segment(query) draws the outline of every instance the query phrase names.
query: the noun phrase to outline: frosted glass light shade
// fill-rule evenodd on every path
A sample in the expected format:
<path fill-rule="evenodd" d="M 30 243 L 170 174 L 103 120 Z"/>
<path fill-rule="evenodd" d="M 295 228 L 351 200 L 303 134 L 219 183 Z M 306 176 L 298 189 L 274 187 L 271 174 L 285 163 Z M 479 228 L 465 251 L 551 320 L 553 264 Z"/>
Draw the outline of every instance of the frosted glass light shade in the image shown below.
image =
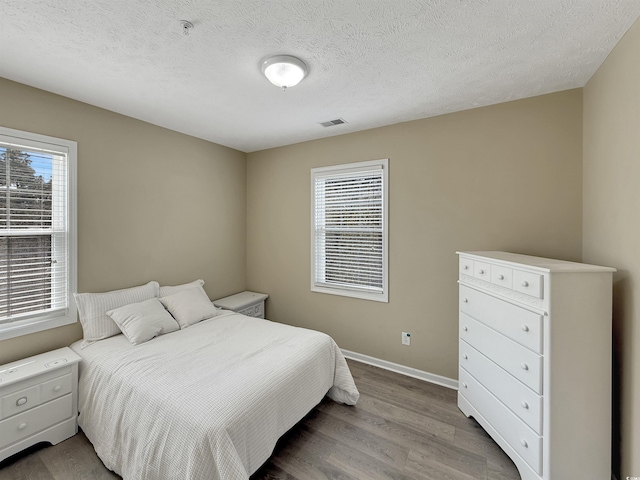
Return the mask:
<path fill-rule="evenodd" d="M 271 83 L 284 89 L 297 85 L 307 74 L 307 68 L 304 62 L 296 57 L 283 55 L 268 58 L 262 64 L 262 72 Z"/>

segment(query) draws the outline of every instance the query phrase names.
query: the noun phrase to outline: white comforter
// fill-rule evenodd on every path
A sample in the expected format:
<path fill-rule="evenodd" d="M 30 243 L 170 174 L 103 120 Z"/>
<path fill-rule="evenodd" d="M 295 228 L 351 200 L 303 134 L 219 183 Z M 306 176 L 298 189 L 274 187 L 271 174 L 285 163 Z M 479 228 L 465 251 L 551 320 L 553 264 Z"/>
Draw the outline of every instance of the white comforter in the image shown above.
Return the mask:
<path fill-rule="evenodd" d="M 196 479 L 245 480 L 269 458 L 279 437 L 321 401 L 325 394 L 339 403 L 355 404 L 359 396 L 346 362 L 334 341 L 325 334 L 232 313 L 225 313 L 180 331 L 161 336 L 141 345 L 132 346 L 122 334 L 99 342 L 81 350 L 79 341 L 71 346 L 83 359 L 80 366 L 79 405 L 79 423 L 105 465 L 127 479 L 169 480 Z"/>

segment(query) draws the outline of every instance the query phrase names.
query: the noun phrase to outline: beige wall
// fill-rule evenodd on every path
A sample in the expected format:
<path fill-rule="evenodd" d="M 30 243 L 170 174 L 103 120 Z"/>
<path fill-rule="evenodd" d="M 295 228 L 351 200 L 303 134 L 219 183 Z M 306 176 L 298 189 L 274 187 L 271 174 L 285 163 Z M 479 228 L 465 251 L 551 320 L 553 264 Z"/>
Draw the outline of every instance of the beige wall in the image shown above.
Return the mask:
<path fill-rule="evenodd" d="M 640 55 L 640 21 L 636 21 L 584 89 L 584 227 L 584 261 L 613 266 L 620 270 L 614 277 L 614 369 L 615 373 L 614 394 L 614 407 L 616 414 L 614 421 L 614 455 L 617 448 L 617 435 L 621 436 L 621 469 L 619 479 L 640 475 L 640 328 L 639 311 L 636 303 L 640 303 L 640 224 Z"/>
<path fill-rule="evenodd" d="M 0 126 L 78 141 L 78 231 L 79 251 L 78 291 L 101 291 L 132 286 L 155 280 L 167 285 L 204 278 L 207 292 L 212 299 L 245 289 L 246 259 L 246 157 L 244 153 L 181 134 L 95 107 L 0 78 Z M 80 325 L 76 324 L 0 342 L 0 364 L 69 344 L 82 336 Z"/>
<path fill-rule="evenodd" d="M 574 260 L 581 260 L 582 230 L 582 91 L 574 90 L 249 154 L 247 164 L 247 276 L 249 288 L 271 294 L 266 306 L 269 319 L 328 332 L 342 348 L 453 378 L 457 377 L 457 250 L 502 250 Z M 310 292 L 310 171 L 312 167 L 376 159 L 390 158 L 390 300 L 388 304 Z M 410 347 L 401 346 L 401 330 L 412 334 Z"/>

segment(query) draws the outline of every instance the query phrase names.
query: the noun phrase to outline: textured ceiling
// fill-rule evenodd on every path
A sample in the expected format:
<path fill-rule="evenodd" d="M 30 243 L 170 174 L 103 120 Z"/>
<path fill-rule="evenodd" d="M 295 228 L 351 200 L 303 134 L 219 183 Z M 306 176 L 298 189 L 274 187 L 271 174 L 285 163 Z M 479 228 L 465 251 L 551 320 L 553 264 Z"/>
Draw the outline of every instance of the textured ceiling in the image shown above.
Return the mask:
<path fill-rule="evenodd" d="M 640 13 L 639 0 L 136 0 L 0 0 L 0 76 L 247 152 L 583 86 Z M 260 73 L 260 60 L 274 54 L 291 54 L 302 58 L 310 68 L 309 76 L 299 85 L 284 92 L 269 83 Z M 325 129 L 317 123 L 342 117 L 347 123 Z M 179 21 L 184 18 L 195 25 L 189 36 L 183 34 Z"/>

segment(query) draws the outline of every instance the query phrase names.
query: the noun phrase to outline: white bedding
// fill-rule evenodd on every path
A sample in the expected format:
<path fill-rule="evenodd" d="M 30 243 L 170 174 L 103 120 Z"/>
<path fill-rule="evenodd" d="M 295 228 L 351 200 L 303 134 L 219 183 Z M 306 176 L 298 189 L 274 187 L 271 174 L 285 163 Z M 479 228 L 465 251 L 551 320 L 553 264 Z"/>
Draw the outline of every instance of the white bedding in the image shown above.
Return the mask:
<path fill-rule="evenodd" d="M 328 394 L 334 401 L 355 405 L 359 395 L 344 357 L 331 337 L 318 332 L 248 317 L 230 312 L 225 313 L 182 330 L 161 336 L 141 345 L 132 346 L 122 334 L 103 340 L 81 350 L 79 341 L 71 346 L 83 359 L 80 366 L 79 405 L 79 423 L 105 465 L 126 479 L 169 480 L 195 479 L 245 480 L 269 458 L 279 437 L 296 423 Z"/>

